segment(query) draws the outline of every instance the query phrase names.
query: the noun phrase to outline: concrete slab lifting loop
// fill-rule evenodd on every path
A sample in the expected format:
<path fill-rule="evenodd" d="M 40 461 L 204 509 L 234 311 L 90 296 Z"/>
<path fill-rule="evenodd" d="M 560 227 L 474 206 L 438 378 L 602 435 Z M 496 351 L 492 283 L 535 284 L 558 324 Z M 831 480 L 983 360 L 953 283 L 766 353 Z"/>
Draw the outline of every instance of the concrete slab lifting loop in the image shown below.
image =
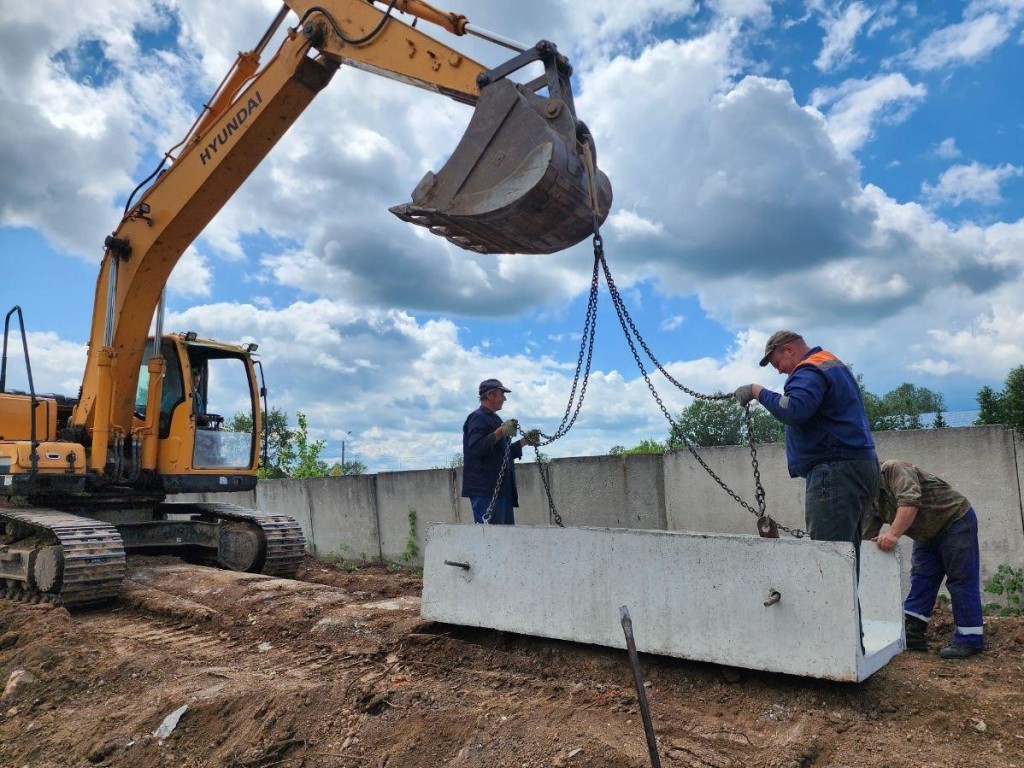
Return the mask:
<path fill-rule="evenodd" d="M 764 601 L 764 606 L 767 607 L 779 603 L 781 599 L 781 594 L 776 590 L 772 589 L 769 593 L 768 599 Z"/>
<path fill-rule="evenodd" d="M 757 527 L 759 535 L 763 538 L 779 538 L 779 532 L 777 524 L 772 518 L 763 514 L 757 518 Z"/>

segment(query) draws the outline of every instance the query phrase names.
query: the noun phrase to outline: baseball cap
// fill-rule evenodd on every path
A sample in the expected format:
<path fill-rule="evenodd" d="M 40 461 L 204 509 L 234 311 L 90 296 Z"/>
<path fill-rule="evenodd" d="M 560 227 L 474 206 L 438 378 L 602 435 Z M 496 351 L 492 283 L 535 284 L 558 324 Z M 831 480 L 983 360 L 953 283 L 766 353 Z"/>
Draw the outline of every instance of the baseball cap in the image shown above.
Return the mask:
<path fill-rule="evenodd" d="M 479 396 L 482 397 L 487 393 L 493 390 L 498 389 L 507 393 L 511 392 L 511 390 L 504 387 L 502 383 L 497 379 L 487 379 L 479 383 Z"/>
<path fill-rule="evenodd" d="M 765 347 L 765 353 L 759 364 L 762 367 L 766 366 L 772 353 L 777 349 L 788 343 L 798 340 L 803 338 L 798 333 L 788 330 L 780 330 L 773 334 L 768 340 Z"/>

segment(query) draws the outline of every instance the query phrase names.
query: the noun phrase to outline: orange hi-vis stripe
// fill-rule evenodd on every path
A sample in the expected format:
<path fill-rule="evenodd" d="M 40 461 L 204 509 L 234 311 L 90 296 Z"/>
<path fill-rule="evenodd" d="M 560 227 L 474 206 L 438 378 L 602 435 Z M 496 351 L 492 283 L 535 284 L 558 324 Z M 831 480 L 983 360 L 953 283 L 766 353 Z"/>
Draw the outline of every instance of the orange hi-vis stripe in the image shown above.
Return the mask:
<path fill-rule="evenodd" d="M 824 363 L 831 362 L 841 362 L 837 357 L 828 351 L 822 350 L 806 358 L 799 363 L 794 370 L 797 368 L 807 365 L 813 365 L 820 366 Z"/>

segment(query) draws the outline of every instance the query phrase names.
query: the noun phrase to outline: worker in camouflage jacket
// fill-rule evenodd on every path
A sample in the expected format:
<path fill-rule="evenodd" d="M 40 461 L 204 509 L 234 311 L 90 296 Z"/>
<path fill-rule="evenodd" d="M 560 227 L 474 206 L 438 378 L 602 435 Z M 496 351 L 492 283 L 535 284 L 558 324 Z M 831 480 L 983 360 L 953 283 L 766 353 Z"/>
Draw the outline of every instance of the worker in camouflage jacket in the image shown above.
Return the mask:
<path fill-rule="evenodd" d="M 887 460 L 881 463 L 881 484 L 879 493 L 865 520 L 863 538 L 873 540 L 882 551 L 892 551 L 903 534 L 913 539 L 910 591 L 904 603 L 907 650 L 927 651 L 926 631 L 943 579 L 950 594 L 955 627 L 952 643 L 941 650 L 940 655 L 947 659 L 958 659 L 972 656 L 984 650 L 977 515 L 968 500 L 943 480 L 905 461 Z M 888 530 L 881 532 L 882 524 L 888 524 Z"/>

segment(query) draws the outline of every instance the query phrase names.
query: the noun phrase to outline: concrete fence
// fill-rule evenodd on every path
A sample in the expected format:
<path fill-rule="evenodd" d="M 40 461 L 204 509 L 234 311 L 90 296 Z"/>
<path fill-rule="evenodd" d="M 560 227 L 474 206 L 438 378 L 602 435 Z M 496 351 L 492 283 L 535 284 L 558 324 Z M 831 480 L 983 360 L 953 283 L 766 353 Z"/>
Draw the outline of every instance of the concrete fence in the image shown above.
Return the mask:
<path fill-rule="evenodd" d="M 262 481 L 254 493 L 190 497 L 225 501 L 291 515 L 302 525 L 310 552 L 322 557 L 396 561 L 420 566 L 427 527 L 432 522 L 471 523 L 473 519 L 468 499 L 460 498 L 461 470 L 440 469 L 342 477 Z M 730 497 L 688 451 L 666 455 L 607 456 L 557 459 L 548 464 L 549 485 L 555 510 L 565 526 L 589 526 L 756 535 L 755 516 Z M 945 479 L 969 498 L 979 517 L 983 580 L 990 578 L 1001 563 L 1019 567 L 1024 560 L 1024 507 L 1021 488 L 1024 482 L 1024 438 L 1001 426 L 875 433 L 880 458 L 905 459 Z M 803 480 L 789 478 L 782 444 L 759 446 L 758 469 L 766 492 L 768 513 L 782 525 L 803 529 Z M 699 453 L 710 469 L 741 498 L 756 509 L 750 451 L 744 446 L 704 448 Z M 517 464 L 520 505 L 515 516 L 519 525 L 554 524 L 538 467 L 532 463 Z M 910 543 L 903 537 L 904 562 L 910 562 Z"/>

